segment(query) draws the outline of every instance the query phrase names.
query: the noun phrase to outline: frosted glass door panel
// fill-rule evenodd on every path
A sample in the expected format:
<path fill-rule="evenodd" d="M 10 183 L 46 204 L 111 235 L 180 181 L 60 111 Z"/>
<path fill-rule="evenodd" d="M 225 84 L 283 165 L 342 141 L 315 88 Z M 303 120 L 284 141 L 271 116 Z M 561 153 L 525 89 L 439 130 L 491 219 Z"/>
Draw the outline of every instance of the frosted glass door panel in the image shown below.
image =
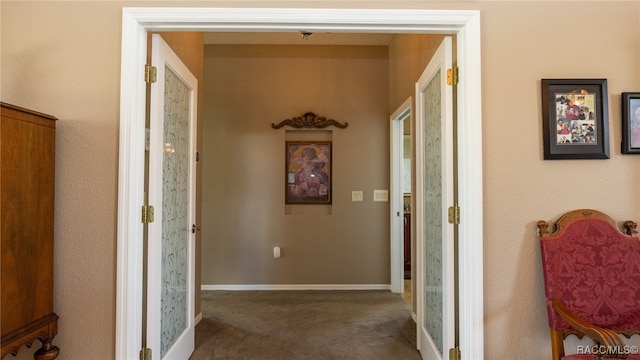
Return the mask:
<path fill-rule="evenodd" d="M 162 223 L 162 286 L 161 299 L 162 317 L 161 321 L 162 335 L 162 357 L 175 342 L 179 335 L 183 333 L 187 325 L 188 278 L 189 274 L 188 259 L 188 253 L 190 237 L 189 227 L 189 129 L 190 95 L 189 88 L 167 67 L 165 74 L 164 133 L 163 185 Z"/>
<path fill-rule="evenodd" d="M 426 272 L 424 277 L 425 305 L 424 321 L 428 332 L 441 355 L 443 351 L 442 335 L 443 323 L 443 294 L 442 280 L 443 276 L 442 239 L 442 151 L 440 103 L 441 99 L 440 89 L 441 73 L 439 69 L 425 90 L 423 111 L 425 120 L 424 137 L 425 170 L 423 175 L 425 180 L 424 205 L 424 255 Z"/>

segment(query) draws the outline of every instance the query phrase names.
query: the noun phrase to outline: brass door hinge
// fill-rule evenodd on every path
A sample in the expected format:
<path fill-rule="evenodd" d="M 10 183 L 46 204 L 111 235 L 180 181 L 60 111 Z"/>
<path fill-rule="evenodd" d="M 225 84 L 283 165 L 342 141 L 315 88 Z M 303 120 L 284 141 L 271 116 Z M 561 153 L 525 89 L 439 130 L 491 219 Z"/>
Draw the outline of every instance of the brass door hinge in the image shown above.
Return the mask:
<path fill-rule="evenodd" d="M 142 207 L 141 220 L 143 224 L 148 224 L 153 222 L 154 220 L 154 207 L 149 205 L 143 205 Z"/>
<path fill-rule="evenodd" d="M 152 352 L 150 348 L 142 348 L 140 352 L 140 360 L 151 360 L 152 358 Z"/>
<path fill-rule="evenodd" d="M 457 348 L 450 348 L 449 351 L 449 360 L 461 360 L 461 354 L 460 349 L 456 347 Z"/>
<path fill-rule="evenodd" d="M 459 77 L 459 72 L 458 67 L 453 67 L 455 68 L 451 68 L 447 69 L 447 84 L 450 85 L 458 85 Z"/>
<path fill-rule="evenodd" d="M 460 224 L 460 208 L 457 203 L 455 205 L 448 208 L 448 222 L 451 224 Z"/>
<path fill-rule="evenodd" d="M 157 81 L 157 69 L 155 66 L 149 65 L 145 65 L 145 82 L 148 83 L 156 83 Z"/>

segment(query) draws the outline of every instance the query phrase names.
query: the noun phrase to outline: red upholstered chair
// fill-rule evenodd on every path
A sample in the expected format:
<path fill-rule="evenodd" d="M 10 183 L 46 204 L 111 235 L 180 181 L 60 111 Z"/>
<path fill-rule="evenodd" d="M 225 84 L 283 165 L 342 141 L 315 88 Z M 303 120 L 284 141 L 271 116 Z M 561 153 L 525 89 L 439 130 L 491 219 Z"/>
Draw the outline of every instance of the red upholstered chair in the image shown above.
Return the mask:
<path fill-rule="evenodd" d="M 628 338 L 634 334 L 640 334 L 640 240 L 636 235 L 636 223 L 631 221 L 624 222 L 626 234 L 621 232 L 613 219 L 597 210 L 583 209 L 569 212 L 560 217 L 553 232 L 546 221 L 538 221 L 548 318 L 550 330 L 553 360 L 568 359 L 617 359 L 640 360 L 637 348 L 625 343 L 621 334 Z M 581 337 L 586 336 L 594 340 L 594 346 L 581 346 L 576 349 L 577 354 L 564 356 L 564 339 L 571 334 Z"/>

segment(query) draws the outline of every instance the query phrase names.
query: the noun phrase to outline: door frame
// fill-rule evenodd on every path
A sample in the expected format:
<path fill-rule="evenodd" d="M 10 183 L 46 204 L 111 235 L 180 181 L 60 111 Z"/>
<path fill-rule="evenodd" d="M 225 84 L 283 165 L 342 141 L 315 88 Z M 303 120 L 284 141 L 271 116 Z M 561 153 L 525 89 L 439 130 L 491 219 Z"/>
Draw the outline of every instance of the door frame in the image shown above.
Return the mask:
<path fill-rule="evenodd" d="M 413 111 L 412 108 L 412 97 L 410 96 L 406 101 L 395 110 L 390 117 L 390 165 L 391 169 L 390 186 L 390 258 L 391 269 L 390 276 L 390 291 L 396 293 L 404 293 L 404 217 L 400 215 L 404 213 L 404 197 L 403 186 L 404 172 L 403 165 L 404 143 L 404 122 L 407 120 L 411 121 Z"/>
<path fill-rule="evenodd" d="M 462 220 L 459 226 L 459 244 L 460 347 L 465 358 L 484 358 L 483 293 L 483 222 L 481 68 L 480 12 L 476 10 L 372 9 L 262 8 L 197 8 L 163 7 L 131 8 L 123 7 L 122 31 L 118 196 L 115 358 L 137 358 L 141 349 L 142 301 L 143 228 L 140 220 L 140 210 L 144 200 L 145 99 L 144 66 L 147 60 L 147 31 L 238 31 L 257 32 L 298 31 L 302 29 L 313 32 L 400 33 L 455 34 L 457 39 L 457 60 L 460 73 L 457 89 L 458 109 L 458 144 L 459 204 L 462 210 Z"/>

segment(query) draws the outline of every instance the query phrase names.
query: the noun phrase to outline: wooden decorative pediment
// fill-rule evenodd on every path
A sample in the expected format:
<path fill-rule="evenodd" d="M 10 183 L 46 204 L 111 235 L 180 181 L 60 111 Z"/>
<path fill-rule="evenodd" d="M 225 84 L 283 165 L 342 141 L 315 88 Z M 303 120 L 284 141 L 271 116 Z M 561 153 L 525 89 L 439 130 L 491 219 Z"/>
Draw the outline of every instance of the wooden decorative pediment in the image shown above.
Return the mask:
<path fill-rule="evenodd" d="M 343 124 L 333 119 L 328 119 L 325 117 L 320 116 L 312 112 L 307 112 L 301 116 L 290 118 L 292 119 L 286 119 L 282 121 L 278 124 L 272 123 L 272 128 L 278 129 L 286 125 L 291 126 L 295 128 L 323 128 L 329 126 L 335 126 L 339 128 L 345 128 L 349 125 L 346 122 Z"/>

